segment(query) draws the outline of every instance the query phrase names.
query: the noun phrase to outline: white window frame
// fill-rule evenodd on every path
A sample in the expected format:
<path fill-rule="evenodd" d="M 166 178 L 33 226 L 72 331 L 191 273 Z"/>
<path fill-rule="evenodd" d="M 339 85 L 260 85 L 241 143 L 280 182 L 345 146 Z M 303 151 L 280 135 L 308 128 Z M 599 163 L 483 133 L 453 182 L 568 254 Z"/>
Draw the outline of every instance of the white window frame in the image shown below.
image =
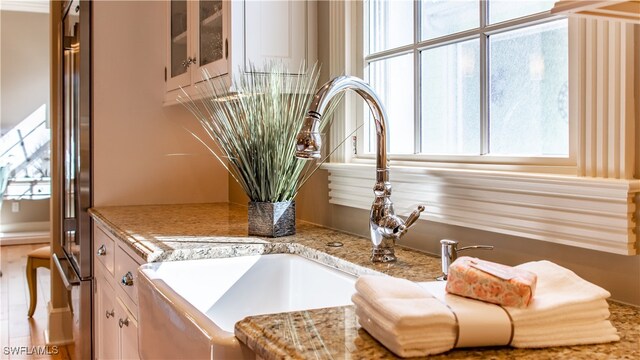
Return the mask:
<path fill-rule="evenodd" d="M 637 126 L 639 116 L 633 86 L 638 87 L 634 66 L 640 59 L 634 59 L 634 29 L 629 25 L 612 21 L 575 19 L 569 21 L 569 97 L 570 121 L 575 128 L 570 143 L 575 155 L 564 161 L 552 161 L 540 163 L 539 159 L 517 163 L 508 158 L 468 162 L 455 162 L 431 157 L 431 161 L 421 161 L 411 156 L 394 156 L 390 162 L 390 177 L 394 190 L 392 198 L 399 214 L 406 215 L 419 203 L 426 204 L 426 220 L 619 254 L 637 255 L 640 247 L 638 243 L 640 191 Z M 363 1 L 330 1 L 330 52 L 329 71 L 331 75 L 350 74 L 363 77 L 363 54 L 357 50 L 363 48 Z M 330 204 L 366 209 L 371 207 L 375 163 L 371 156 L 354 156 L 352 146 L 345 146 L 342 151 L 336 151 L 324 168 L 328 170 Z M 329 136 L 329 144 L 339 144 L 352 135 L 357 126 L 353 119 L 363 119 L 363 108 L 351 94 L 338 109 Z"/>
<path fill-rule="evenodd" d="M 364 58 L 362 69 L 368 63 L 403 55 L 412 54 L 414 65 L 414 77 L 420 77 L 420 55 L 423 51 L 441 46 L 475 39 L 479 40 L 480 58 L 480 98 L 481 148 L 482 155 L 446 155 L 420 154 L 421 141 L 420 136 L 421 120 L 421 91 L 418 80 L 413 82 L 414 102 L 414 125 L 415 133 L 414 150 L 415 154 L 396 154 L 390 155 L 391 159 L 408 161 L 455 162 L 459 163 L 535 165 L 569 167 L 576 163 L 576 149 L 577 143 L 575 136 L 569 136 L 568 143 L 569 153 L 565 156 L 498 156 L 489 154 L 489 140 L 488 136 L 489 118 L 489 81 L 487 77 L 489 73 L 489 65 L 487 60 L 488 36 L 564 19 L 564 16 L 550 14 L 545 12 L 488 25 L 486 18 L 488 3 L 484 1 L 478 1 L 479 9 L 478 15 L 480 19 L 479 27 L 433 39 L 421 40 L 420 30 L 421 26 L 420 5 L 416 0 L 413 8 L 414 26 L 413 43 L 402 47 L 377 52 L 373 54 L 367 54 L 367 35 L 364 16 L 358 27 L 365 29 L 362 33 L 364 52 L 356 54 L 360 58 Z M 357 140 L 357 159 L 372 159 L 374 155 L 370 153 L 365 153 L 367 130 L 363 125 L 358 131 Z M 362 70 L 359 75 L 368 81 L 367 76 Z M 578 125 L 574 122 L 569 124 L 570 130 Z M 363 116 L 360 116 L 358 126 L 362 123 Z M 363 14 L 366 9 L 358 9 Z"/>

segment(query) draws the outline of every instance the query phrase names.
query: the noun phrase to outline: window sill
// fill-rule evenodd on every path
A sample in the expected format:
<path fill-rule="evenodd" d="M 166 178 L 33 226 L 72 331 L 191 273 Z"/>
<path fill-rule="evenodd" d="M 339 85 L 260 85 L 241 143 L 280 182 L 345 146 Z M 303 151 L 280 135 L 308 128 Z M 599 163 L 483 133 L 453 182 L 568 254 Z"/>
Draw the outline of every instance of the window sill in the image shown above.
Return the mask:
<path fill-rule="evenodd" d="M 422 218 L 431 221 L 517 236 L 623 255 L 635 255 L 639 253 L 637 240 L 638 224 L 638 212 L 636 204 L 640 202 L 640 180 L 592 178 L 543 173 L 531 173 L 490 170 L 402 166 L 394 164 L 390 172 L 390 180 L 393 187 L 393 199 L 397 214 L 408 215 L 419 203 L 427 206 Z M 375 171 L 373 164 L 328 163 L 321 166 L 329 172 L 330 203 L 363 209 L 369 209 L 371 205 Z"/>

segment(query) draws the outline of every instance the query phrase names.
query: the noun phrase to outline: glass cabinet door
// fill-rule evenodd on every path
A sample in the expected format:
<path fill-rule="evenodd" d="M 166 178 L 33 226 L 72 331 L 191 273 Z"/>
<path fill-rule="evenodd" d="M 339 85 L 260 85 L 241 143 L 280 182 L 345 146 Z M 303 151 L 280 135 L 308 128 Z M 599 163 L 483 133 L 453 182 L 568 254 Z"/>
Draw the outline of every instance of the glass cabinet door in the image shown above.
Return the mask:
<path fill-rule="evenodd" d="M 226 36 L 225 18 L 224 14 L 229 11 L 226 8 L 227 4 L 221 0 L 201 0 L 197 2 L 197 37 L 198 59 L 197 57 L 198 70 L 194 75 L 194 83 L 203 79 L 202 69 L 206 69 L 211 76 L 215 76 L 227 73 L 226 64 L 227 52 L 228 52 Z"/>
<path fill-rule="evenodd" d="M 188 1 L 184 0 L 171 0 L 169 8 L 169 52 L 170 63 L 167 72 L 167 84 L 170 89 L 175 89 L 181 86 L 189 85 L 190 79 L 188 69 L 193 61 L 189 54 L 190 49 L 188 31 Z"/>

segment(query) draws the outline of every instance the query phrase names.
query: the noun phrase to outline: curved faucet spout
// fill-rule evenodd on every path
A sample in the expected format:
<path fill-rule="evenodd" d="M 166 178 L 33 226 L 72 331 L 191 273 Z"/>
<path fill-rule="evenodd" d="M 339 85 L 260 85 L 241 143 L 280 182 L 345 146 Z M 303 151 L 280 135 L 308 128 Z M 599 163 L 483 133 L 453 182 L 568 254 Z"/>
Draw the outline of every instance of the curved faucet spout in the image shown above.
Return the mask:
<path fill-rule="evenodd" d="M 319 132 L 320 119 L 334 97 L 345 90 L 353 90 L 363 98 L 368 105 L 372 114 L 376 129 L 377 139 L 377 181 L 382 182 L 388 182 L 388 166 L 386 146 L 386 123 L 387 115 L 382 103 L 373 89 L 365 82 L 359 78 L 351 76 L 341 76 L 333 79 L 326 83 L 318 90 L 311 103 L 307 114 L 304 120 L 303 126 L 297 138 L 297 147 L 296 156 L 302 158 L 319 158 L 322 145 Z"/>
<path fill-rule="evenodd" d="M 392 262 L 396 260 L 394 252 L 395 241 L 400 238 L 415 221 L 424 207 L 420 207 L 410 215 L 411 221 L 406 222 L 396 216 L 390 199 L 391 191 L 391 186 L 389 182 L 389 168 L 387 156 L 386 137 L 387 114 L 379 98 L 373 89 L 361 79 L 351 76 L 340 76 L 329 81 L 318 90 L 312 101 L 296 141 L 296 156 L 305 159 L 320 158 L 322 142 L 319 131 L 320 123 L 323 114 L 334 97 L 344 91 L 351 90 L 355 92 L 363 98 L 369 107 L 372 114 L 376 130 L 376 182 L 373 189 L 375 196 L 370 215 L 370 226 L 371 240 L 373 244 L 373 254 L 371 260 L 375 262 Z"/>

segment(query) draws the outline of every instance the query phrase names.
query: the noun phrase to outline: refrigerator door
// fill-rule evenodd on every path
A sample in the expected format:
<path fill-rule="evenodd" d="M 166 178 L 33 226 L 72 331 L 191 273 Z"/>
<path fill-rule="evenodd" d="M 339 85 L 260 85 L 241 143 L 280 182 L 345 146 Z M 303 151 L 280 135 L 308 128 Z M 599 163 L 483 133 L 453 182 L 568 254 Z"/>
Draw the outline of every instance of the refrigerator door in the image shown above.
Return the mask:
<path fill-rule="evenodd" d="M 90 218 L 87 212 L 91 205 L 91 133 L 90 44 L 89 10 L 90 2 L 77 0 L 71 2 L 63 18 L 62 35 L 63 52 L 62 56 L 63 82 L 62 130 L 63 180 L 62 212 L 63 218 L 61 240 L 65 254 L 83 281 L 91 278 L 91 237 Z"/>
<path fill-rule="evenodd" d="M 92 345 L 93 341 L 92 312 L 92 240 L 91 223 L 88 210 L 92 205 L 91 156 L 91 36 L 91 0 L 72 0 L 62 12 L 59 43 L 63 46 L 58 55 L 61 65 L 62 98 L 59 104 L 61 111 L 57 135 L 58 143 L 56 151 L 61 155 L 58 163 L 61 173 L 56 179 L 57 186 L 55 190 L 62 201 L 55 209 L 55 217 L 59 230 L 56 235 L 63 251 L 52 255 L 54 261 L 66 288 L 58 289 L 53 287 L 52 292 L 70 292 L 71 297 L 70 306 L 73 316 L 73 345 L 69 346 L 71 359 L 93 359 Z"/>

